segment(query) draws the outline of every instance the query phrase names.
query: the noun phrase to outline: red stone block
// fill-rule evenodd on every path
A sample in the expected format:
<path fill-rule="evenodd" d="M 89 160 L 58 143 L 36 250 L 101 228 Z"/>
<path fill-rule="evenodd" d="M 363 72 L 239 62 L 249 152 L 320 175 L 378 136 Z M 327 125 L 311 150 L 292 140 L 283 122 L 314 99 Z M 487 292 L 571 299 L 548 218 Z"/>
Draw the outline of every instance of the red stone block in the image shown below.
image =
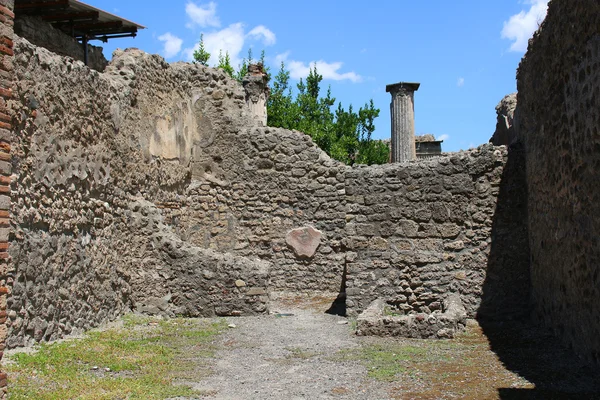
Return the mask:
<path fill-rule="evenodd" d="M 3 5 L 0 5 L 0 13 L 12 19 L 16 18 L 15 17 L 15 14 L 9 9 Z"/>
<path fill-rule="evenodd" d="M 12 49 L 14 47 L 14 43 L 12 39 L 7 37 L 0 37 L 0 44 L 2 44 Z"/>
<path fill-rule="evenodd" d="M 6 54 L 12 56 L 14 55 L 13 50 L 4 45 L 0 45 L 0 51 L 1 53 Z"/>

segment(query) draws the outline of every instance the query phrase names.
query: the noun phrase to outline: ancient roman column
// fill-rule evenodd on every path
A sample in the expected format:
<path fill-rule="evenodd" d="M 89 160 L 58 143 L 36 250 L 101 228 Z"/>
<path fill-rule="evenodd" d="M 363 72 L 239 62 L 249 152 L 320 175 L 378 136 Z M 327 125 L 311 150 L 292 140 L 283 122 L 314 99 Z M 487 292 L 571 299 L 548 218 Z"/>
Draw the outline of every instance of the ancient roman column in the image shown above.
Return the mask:
<path fill-rule="evenodd" d="M 414 92 L 420 87 L 420 83 L 414 83 L 401 82 L 392 84 L 386 86 L 386 92 L 391 93 L 392 98 L 390 106 L 391 120 L 391 162 L 401 162 L 416 159 L 415 140 L 414 109 Z"/>
<path fill-rule="evenodd" d="M 246 93 L 246 103 L 252 116 L 260 125 L 265 126 L 267 125 L 267 102 L 269 95 L 268 78 L 265 72 L 262 64 L 250 64 L 248 67 L 248 74 L 243 79 L 242 83 Z"/>

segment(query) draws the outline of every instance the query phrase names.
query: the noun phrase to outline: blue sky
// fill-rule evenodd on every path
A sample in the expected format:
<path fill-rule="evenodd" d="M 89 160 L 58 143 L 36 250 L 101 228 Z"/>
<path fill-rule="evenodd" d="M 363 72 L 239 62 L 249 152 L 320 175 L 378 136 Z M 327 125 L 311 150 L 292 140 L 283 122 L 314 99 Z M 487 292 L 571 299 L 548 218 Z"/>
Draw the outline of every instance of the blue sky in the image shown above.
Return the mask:
<path fill-rule="evenodd" d="M 390 137 L 389 94 L 384 91 L 387 84 L 403 81 L 422 83 L 415 95 L 416 134 L 430 133 L 443 140 L 443 151 L 465 149 L 487 142 L 495 129 L 495 107 L 503 96 L 516 90 L 515 75 L 518 64 L 526 49 L 528 39 L 545 16 L 548 0 L 432 0 L 426 1 L 390 0 L 368 2 L 349 0 L 305 0 L 301 2 L 221 0 L 210 1 L 190 0 L 172 0 L 167 3 L 143 0 L 83 0 L 89 4 L 146 26 L 135 39 L 115 39 L 103 45 L 108 59 L 115 48 L 136 47 L 148 52 L 162 54 L 169 62 L 189 60 L 194 47 L 203 32 L 206 46 L 216 59 L 219 48 L 229 52 L 236 65 L 249 48 L 258 56 L 264 48 L 273 73 L 278 70 L 280 61 L 284 60 L 294 79 L 305 76 L 310 65 L 317 63 L 318 70 L 324 77 L 323 86 L 331 85 L 333 96 L 346 107 L 351 103 L 357 108 L 372 99 L 382 112 L 376 122 L 375 138 L 384 139 Z"/>

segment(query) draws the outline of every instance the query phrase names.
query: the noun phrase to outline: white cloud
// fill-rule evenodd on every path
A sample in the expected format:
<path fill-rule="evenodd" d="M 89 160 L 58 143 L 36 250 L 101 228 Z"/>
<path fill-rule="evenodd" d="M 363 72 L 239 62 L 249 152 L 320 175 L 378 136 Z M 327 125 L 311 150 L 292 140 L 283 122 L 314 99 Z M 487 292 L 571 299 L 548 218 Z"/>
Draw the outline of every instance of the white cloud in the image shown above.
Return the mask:
<path fill-rule="evenodd" d="M 465 79 L 463 77 L 459 77 L 457 81 L 457 86 L 460 87 L 464 86 L 465 82 Z"/>
<path fill-rule="evenodd" d="M 181 50 L 182 45 L 184 41 L 178 37 L 168 32 L 158 37 L 158 40 L 164 42 L 164 46 L 163 53 L 164 57 L 167 59 L 171 58 L 177 55 Z"/>
<path fill-rule="evenodd" d="M 212 1 L 206 5 L 200 6 L 191 1 L 189 1 L 186 5 L 185 9 L 186 13 L 191 20 L 191 22 L 187 26 L 191 28 L 195 25 L 202 27 L 214 27 L 218 28 L 221 24 L 219 19 L 216 15 L 216 3 Z"/>
<path fill-rule="evenodd" d="M 230 25 L 226 28 L 219 31 L 204 34 L 204 44 L 206 49 L 211 55 L 209 62 L 212 66 L 218 64 L 218 60 L 219 52 L 222 51 L 223 57 L 227 52 L 230 57 L 232 66 L 236 67 L 241 62 L 240 55 L 242 49 L 245 41 L 244 27 L 242 23 L 236 23 Z"/>
<path fill-rule="evenodd" d="M 439 136 L 436 139 L 436 140 L 441 141 L 445 141 L 449 139 L 451 137 L 447 134 L 443 134 Z"/>
<path fill-rule="evenodd" d="M 274 45 L 276 41 L 276 37 L 274 33 L 263 25 L 259 25 L 248 32 L 247 37 L 257 39 L 255 40 L 260 40 L 262 36 L 263 44 L 266 46 Z"/>
<path fill-rule="evenodd" d="M 528 11 L 523 10 L 519 13 L 512 16 L 505 22 L 501 33 L 501 37 L 513 41 L 510 47 L 510 51 L 523 52 L 527 50 L 528 41 L 544 19 L 547 13 L 547 5 L 549 0 L 527 0 L 526 3 L 532 5 Z"/>
<path fill-rule="evenodd" d="M 306 63 L 294 60 L 288 60 L 289 52 L 287 52 L 276 56 L 276 63 L 279 64 L 283 61 L 286 67 L 290 72 L 291 78 L 295 79 L 306 78 L 310 72 L 310 68 L 316 66 L 318 73 L 323 76 L 324 79 L 337 80 L 335 81 L 348 80 L 355 83 L 362 81 L 362 77 L 354 72 L 350 72 L 340 73 L 339 70 L 343 67 L 343 62 L 333 62 L 329 63 L 322 60 Z"/>
<path fill-rule="evenodd" d="M 205 33 L 203 37 L 205 50 L 211 54 L 209 61 L 209 65 L 217 65 L 220 50 L 224 56 L 227 52 L 229 54 L 232 67 L 237 68 L 241 63 L 242 59 L 241 52 L 245 44 L 247 39 L 251 40 L 262 39 L 265 46 L 272 45 L 275 41 L 275 34 L 267 28 L 261 25 L 255 28 L 246 34 L 244 24 L 240 23 L 234 23 L 221 30 Z M 184 50 L 185 58 L 191 61 L 193 58 L 193 52 L 198 48 L 199 44 L 197 44 L 192 48 L 188 48 Z"/>

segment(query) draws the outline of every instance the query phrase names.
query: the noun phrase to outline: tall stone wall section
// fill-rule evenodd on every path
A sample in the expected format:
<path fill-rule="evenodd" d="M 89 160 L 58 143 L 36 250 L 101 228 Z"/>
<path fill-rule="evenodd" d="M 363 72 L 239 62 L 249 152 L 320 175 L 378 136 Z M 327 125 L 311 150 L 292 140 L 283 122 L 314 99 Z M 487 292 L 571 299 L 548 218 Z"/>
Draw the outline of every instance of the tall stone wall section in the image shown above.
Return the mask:
<path fill-rule="evenodd" d="M 509 153 L 506 148 L 484 145 L 478 149 L 432 160 L 408 163 L 354 168 L 346 173 L 347 224 L 345 241 L 347 265 L 346 291 L 348 312 L 353 315 L 363 310 L 375 299 L 382 298 L 398 312 L 405 314 L 440 312 L 444 301 L 451 293 L 459 294 L 469 316 L 494 317 L 501 311 L 506 313 L 517 312 L 527 305 L 527 283 L 527 266 L 528 254 L 526 245 L 520 248 L 508 247 L 504 250 L 491 251 L 502 240 L 524 221 L 523 216 L 526 204 L 523 200 L 510 211 L 521 221 L 510 219 L 497 219 L 498 197 L 505 186 L 519 184 L 503 173 Z M 493 264 L 498 266 L 497 270 L 516 271 L 511 265 L 515 260 L 520 270 L 503 283 L 486 274 L 488 267 Z M 521 229 L 515 240 L 527 241 L 526 230 Z M 481 302 L 486 302 L 485 310 L 480 310 Z M 506 303 L 510 309 L 499 310 Z M 518 195 L 523 199 L 523 189 Z"/>
<path fill-rule="evenodd" d="M 128 131 L 141 132 L 140 145 L 162 170 L 160 175 L 173 181 L 161 186 L 162 197 L 153 196 L 151 191 L 147 192 L 163 211 L 167 222 L 182 239 L 198 247 L 250 257 L 256 257 L 274 264 L 269 276 L 273 291 L 308 291 L 339 292 L 345 256 L 340 253 L 345 217 L 343 164 L 331 159 L 315 145 L 307 135 L 299 132 L 258 126 L 246 105 L 244 90 L 221 71 L 211 69 L 195 78 L 188 74 L 199 69 L 184 63 L 158 67 L 143 61 L 152 57 L 135 51 L 135 56 L 124 54 L 111 63 L 106 73 L 133 74 L 136 92 L 146 93 L 136 96 L 136 108 L 141 110 L 125 122 Z M 313 257 L 298 256 L 285 240 L 291 230 L 309 226 L 321 231 L 323 236 Z M 189 91 L 188 98 L 173 94 L 180 90 Z M 146 183 L 146 175 L 139 178 Z"/>
<path fill-rule="evenodd" d="M 529 197 L 529 230 L 530 238 L 533 300 L 537 316 L 579 353 L 600 363 L 600 187 L 598 183 L 600 171 L 600 2 L 593 0 L 580 0 L 574 1 L 552 0 L 549 5 L 548 16 L 529 44 L 529 49 L 518 69 L 518 132 L 525 145 L 527 160 L 526 166 Z"/>
<path fill-rule="evenodd" d="M 191 144 L 202 141 L 203 133 L 214 134 L 207 127 L 212 122 L 221 129 L 231 129 L 233 117 L 225 112 L 213 118 L 219 107 L 236 110 L 240 119 L 244 94 L 234 92 L 232 84 L 210 69 L 182 64 L 171 67 L 160 57 L 134 50 L 118 54 L 106 73 L 101 74 L 72 59 L 59 56 L 20 38 L 15 39 L 15 100 L 12 104 L 15 120 L 12 154 L 15 176 L 11 223 L 14 234 L 9 275 L 11 294 L 8 300 L 8 347 L 14 347 L 58 338 L 94 327 L 132 309 L 169 315 L 236 315 L 265 311 L 269 263 L 233 255 L 225 257 L 183 242 L 157 212 L 156 205 L 170 204 L 184 193 L 192 178 Z M 222 92 L 225 99 L 215 100 L 211 96 L 198 115 L 211 121 L 204 125 L 188 115 L 197 92 L 206 89 Z M 162 145 L 165 137 L 172 139 L 173 146 Z"/>

